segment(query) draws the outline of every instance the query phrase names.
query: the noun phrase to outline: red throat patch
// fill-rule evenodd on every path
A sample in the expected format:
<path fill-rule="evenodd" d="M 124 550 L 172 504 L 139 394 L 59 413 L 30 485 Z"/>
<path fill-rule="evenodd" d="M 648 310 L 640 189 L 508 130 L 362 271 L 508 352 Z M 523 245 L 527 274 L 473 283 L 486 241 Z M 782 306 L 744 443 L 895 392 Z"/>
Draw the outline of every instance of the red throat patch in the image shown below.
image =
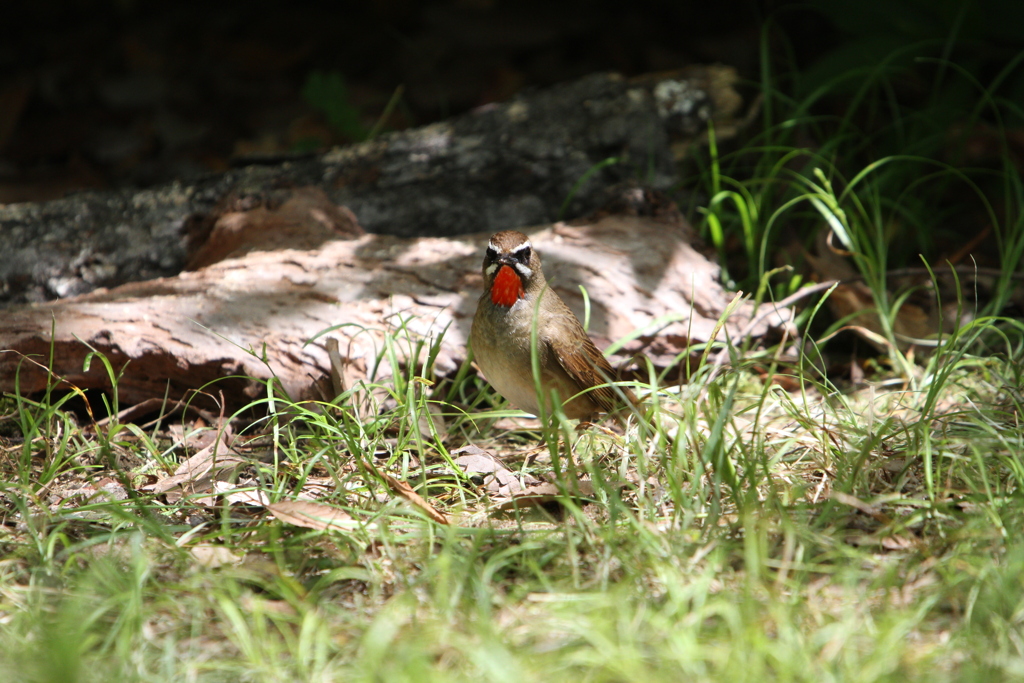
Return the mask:
<path fill-rule="evenodd" d="M 496 305 L 510 307 L 526 295 L 520 277 L 513 268 L 507 265 L 503 265 L 495 276 L 491 289 L 491 300 Z"/>

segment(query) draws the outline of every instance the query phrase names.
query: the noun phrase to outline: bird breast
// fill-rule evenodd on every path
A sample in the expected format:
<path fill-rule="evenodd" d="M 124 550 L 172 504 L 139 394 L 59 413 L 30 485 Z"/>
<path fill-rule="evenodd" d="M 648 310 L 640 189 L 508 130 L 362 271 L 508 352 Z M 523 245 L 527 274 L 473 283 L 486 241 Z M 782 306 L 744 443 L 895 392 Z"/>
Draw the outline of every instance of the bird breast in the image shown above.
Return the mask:
<path fill-rule="evenodd" d="M 482 301 L 482 319 L 475 319 L 471 331 L 471 343 L 476 361 L 492 386 L 511 403 L 522 410 L 536 415 L 539 411 L 536 391 L 531 371 L 522 371 L 532 367 L 530 341 L 532 337 L 533 316 L 533 301 L 529 297 L 519 300 L 511 307 L 487 305 Z M 542 343 L 538 348 L 540 367 L 546 366 L 547 345 Z"/>

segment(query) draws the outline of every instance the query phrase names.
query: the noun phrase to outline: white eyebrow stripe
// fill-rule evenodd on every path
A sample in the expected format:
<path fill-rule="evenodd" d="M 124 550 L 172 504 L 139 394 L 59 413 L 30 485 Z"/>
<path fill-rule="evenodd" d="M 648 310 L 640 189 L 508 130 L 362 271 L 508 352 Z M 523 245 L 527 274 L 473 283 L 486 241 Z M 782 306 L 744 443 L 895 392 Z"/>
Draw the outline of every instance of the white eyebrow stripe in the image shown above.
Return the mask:
<path fill-rule="evenodd" d="M 532 244 L 528 240 L 511 250 L 511 253 L 516 253 L 523 250 L 532 249 Z"/>
<path fill-rule="evenodd" d="M 489 242 L 488 245 L 488 249 L 489 249 L 497 253 L 501 251 L 495 246 L 493 242 Z"/>

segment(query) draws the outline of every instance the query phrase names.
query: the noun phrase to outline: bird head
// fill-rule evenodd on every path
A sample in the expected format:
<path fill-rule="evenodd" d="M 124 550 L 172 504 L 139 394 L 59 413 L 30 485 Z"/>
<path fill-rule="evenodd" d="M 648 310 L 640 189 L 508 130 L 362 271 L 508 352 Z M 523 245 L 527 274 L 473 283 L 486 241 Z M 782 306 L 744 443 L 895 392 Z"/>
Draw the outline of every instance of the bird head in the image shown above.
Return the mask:
<path fill-rule="evenodd" d="M 483 262 L 483 272 L 487 290 L 493 303 L 499 306 L 510 307 L 523 298 L 539 284 L 542 288 L 544 284 L 539 255 L 535 252 L 529 239 L 524 233 L 508 230 L 494 234 L 490 239 Z"/>

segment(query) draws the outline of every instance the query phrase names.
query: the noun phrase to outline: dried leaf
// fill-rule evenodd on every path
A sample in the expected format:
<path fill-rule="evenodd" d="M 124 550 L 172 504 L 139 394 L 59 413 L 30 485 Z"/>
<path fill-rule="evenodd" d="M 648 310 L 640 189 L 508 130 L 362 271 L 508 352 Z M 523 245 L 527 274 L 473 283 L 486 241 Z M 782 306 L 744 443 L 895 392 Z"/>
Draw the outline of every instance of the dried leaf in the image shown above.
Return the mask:
<path fill-rule="evenodd" d="M 565 494 L 554 484 L 545 482 L 534 486 L 529 487 L 508 499 L 497 504 L 495 509 L 503 511 L 546 504 L 559 501 Z M 592 482 L 582 480 L 575 483 L 575 491 L 567 492 L 572 496 L 582 498 L 591 498 L 595 492 Z"/>
<path fill-rule="evenodd" d="M 266 492 L 256 489 L 250 484 L 239 485 L 228 481 L 215 481 L 212 486 L 213 496 L 194 499 L 196 503 L 205 506 L 213 506 L 217 504 L 217 496 L 222 494 L 228 503 L 264 507 L 268 506 L 271 502 L 269 496 Z"/>
<path fill-rule="evenodd" d="M 333 392 L 330 396 L 325 397 L 327 401 L 333 396 L 339 396 L 345 392 L 347 383 L 344 377 L 344 370 L 345 364 L 340 354 L 339 343 L 336 337 L 328 337 L 325 344 L 328 355 L 330 366 L 330 370 L 329 375 Z"/>
<path fill-rule="evenodd" d="M 540 481 L 528 474 L 521 477 L 511 470 L 498 458 L 494 454 L 471 444 L 452 452 L 452 455 L 463 454 L 455 459 L 455 463 L 468 475 L 483 475 L 483 484 L 487 491 L 497 497 L 509 497 L 523 490 L 525 486 L 536 485 Z"/>
<path fill-rule="evenodd" d="M 828 306 L 837 318 L 846 320 L 849 324 L 842 329 L 852 330 L 882 352 L 888 352 L 890 344 L 883 335 L 884 330 L 880 321 L 875 301 L 870 288 L 862 282 L 846 281 L 835 287 L 828 299 Z M 935 300 L 927 297 L 923 302 L 927 309 L 910 302 L 904 302 L 896 312 L 892 325 L 899 347 L 904 350 L 915 344 L 930 346 L 929 342 L 940 330 L 940 318 L 935 310 Z M 855 279 L 856 275 L 844 257 L 850 255 L 825 243 L 832 236 L 832 230 L 819 234 L 818 256 L 806 255 L 819 276 L 847 280 Z"/>
<path fill-rule="evenodd" d="M 233 565 L 238 564 L 242 561 L 241 557 L 237 555 L 229 549 L 223 546 L 203 544 L 192 547 L 189 551 L 199 566 L 210 569 L 228 565 Z"/>
<path fill-rule="evenodd" d="M 169 502 L 176 502 L 184 494 L 205 493 L 213 490 L 215 481 L 226 481 L 231 479 L 240 467 L 249 462 L 240 457 L 228 448 L 222 440 L 218 440 L 184 462 L 177 468 L 174 475 L 165 478 L 150 487 L 143 488 L 157 494 L 165 493 Z"/>
<path fill-rule="evenodd" d="M 881 538 L 881 543 L 882 547 L 888 550 L 898 551 L 905 550 L 914 550 L 918 544 L 912 540 L 900 535 L 894 535 Z"/>
<path fill-rule="evenodd" d="M 508 469 L 500 460 L 489 451 L 471 444 L 450 452 L 454 456 L 458 456 L 454 461 L 468 474 L 489 474 L 499 470 Z"/>
<path fill-rule="evenodd" d="M 211 472 L 220 472 L 226 469 L 233 469 L 239 466 L 248 464 L 248 460 L 236 454 L 222 450 L 215 455 L 211 447 L 191 458 L 176 470 L 174 476 L 197 478 Z"/>
<path fill-rule="evenodd" d="M 831 499 L 855 509 L 871 517 L 884 524 L 888 524 L 890 522 L 889 518 L 875 507 L 849 494 L 839 491 L 833 490 L 830 495 Z"/>
<path fill-rule="evenodd" d="M 448 519 L 444 514 L 437 510 L 429 503 L 412 489 L 408 484 L 386 473 L 380 473 L 391 488 L 394 493 L 404 498 L 411 503 L 420 508 L 427 514 L 429 518 L 438 523 L 446 525 L 450 523 Z"/>
<path fill-rule="evenodd" d="M 270 504 L 265 507 L 277 519 L 290 525 L 319 530 L 350 530 L 360 527 L 359 523 L 343 510 L 312 501 L 292 500 Z"/>
<path fill-rule="evenodd" d="M 217 428 L 209 427 L 194 426 L 192 429 L 182 435 L 181 444 L 189 452 L 197 454 L 205 450 L 215 443 L 219 441 L 227 445 L 226 435 L 223 435 Z"/>

